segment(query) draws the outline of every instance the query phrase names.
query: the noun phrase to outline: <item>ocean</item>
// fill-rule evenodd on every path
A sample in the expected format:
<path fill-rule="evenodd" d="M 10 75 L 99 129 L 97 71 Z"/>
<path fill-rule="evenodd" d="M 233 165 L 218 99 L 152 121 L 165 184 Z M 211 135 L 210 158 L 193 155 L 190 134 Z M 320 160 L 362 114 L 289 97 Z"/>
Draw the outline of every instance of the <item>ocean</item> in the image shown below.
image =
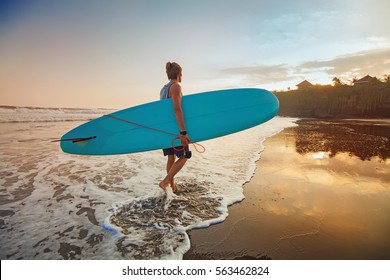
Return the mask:
<path fill-rule="evenodd" d="M 166 161 L 161 151 L 109 156 L 81 156 L 62 153 L 58 142 L 52 142 L 71 129 L 87 121 L 115 111 L 108 109 L 29 108 L 1 106 L 0 114 L 0 259 L 181 259 L 191 246 L 187 231 L 191 229 L 206 227 L 223 221 L 228 215 L 228 206 L 244 199 L 243 184 L 253 176 L 256 165 L 264 149 L 263 141 L 286 128 L 294 126 L 297 119 L 276 117 L 264 124 L 232 135 L 202 142 L 206 149 L 206 153 L 200 154 L 193 151 L 193 156 L 175 178 L 180 190 L 175 194 L 169 189 L 166 195 L 157 185 L 165 177 Z"/>

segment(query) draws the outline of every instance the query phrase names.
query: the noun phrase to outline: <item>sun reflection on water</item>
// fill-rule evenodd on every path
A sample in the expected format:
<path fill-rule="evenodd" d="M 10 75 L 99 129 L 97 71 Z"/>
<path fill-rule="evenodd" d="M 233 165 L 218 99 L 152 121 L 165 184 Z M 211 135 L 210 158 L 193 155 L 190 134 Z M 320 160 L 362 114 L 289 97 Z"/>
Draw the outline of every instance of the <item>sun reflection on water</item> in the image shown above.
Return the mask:
<path fill-rule="evenodd" d="M 329 158 L 329 154 L 327 152 L 321 151 L 322 152 L 318 152 L 309 154 L 309 158 L 310 157 L 314 159 L 322 159 Z"/>

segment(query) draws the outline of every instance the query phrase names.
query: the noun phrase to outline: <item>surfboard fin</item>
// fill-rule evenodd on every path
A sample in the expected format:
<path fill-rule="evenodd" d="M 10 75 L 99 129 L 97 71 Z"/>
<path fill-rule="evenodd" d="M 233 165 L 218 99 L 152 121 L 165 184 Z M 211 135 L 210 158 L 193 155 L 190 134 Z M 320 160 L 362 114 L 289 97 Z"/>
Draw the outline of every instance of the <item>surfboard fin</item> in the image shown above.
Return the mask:
<path fill-rule="evenodd" d="M 72 143 L 76 143 L 85 141 L 97 138 L 96 136 L 90 136 L 92 137 L 78 138 L 74 138 L 62 139 L 51 141 L 54 142 L 59 142 L 68 141 L 72 141 Z"/>

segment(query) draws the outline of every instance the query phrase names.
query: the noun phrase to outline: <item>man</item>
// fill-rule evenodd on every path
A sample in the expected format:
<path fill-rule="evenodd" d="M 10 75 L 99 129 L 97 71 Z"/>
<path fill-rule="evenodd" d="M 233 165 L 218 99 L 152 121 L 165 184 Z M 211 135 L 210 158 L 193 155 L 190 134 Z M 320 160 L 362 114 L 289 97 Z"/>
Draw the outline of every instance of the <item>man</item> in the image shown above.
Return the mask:
<path fill-rule="evenodd" d="M 174 177 L 184 166 L 187 160 L 184 156 L 184 149 L 188 146 L 189 142 L 184 121 L 184 116 L 182 108 L 182 93 L 180 84 L 182 76 L 182 69 L 180 65 L 174 62 L 168 62 L 166 65 L 166 72 L 170 82 L 163 87 L 160 93 L 160 99 L 164 99 L 171 98 L 172 100 L 175 117 L 180 130 L 181 140 L 181 146 L 172 148 L 163 149 L 164 156 L 168 156 L 166 171 L 167 169 L 167 176 L 159 183 L 159 187 L 165 191 L 169 184 L 174 192 L 178 191 L 174 181 Z"/>

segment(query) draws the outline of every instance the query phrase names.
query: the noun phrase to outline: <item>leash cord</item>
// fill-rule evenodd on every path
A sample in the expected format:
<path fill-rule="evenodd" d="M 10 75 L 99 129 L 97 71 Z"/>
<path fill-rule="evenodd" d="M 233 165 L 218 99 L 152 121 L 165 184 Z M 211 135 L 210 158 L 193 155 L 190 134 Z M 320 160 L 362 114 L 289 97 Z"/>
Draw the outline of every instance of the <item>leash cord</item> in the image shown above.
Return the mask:
<path fill-rule="evenodd" d="M 178 139 L 186 138 L 189 143 L 193 145 L 194 149 L 199 153 L 204 153 L 207 149 L 202 145 L 196 142 L 192 142 L 188 136 L 186 135 L 180 135 L 176 134 L 166 131 L 147 126 L 137 123 L 123 119 L 110 115 L 102 115 L 106 117 L 107 117 L 123 122 L 136 126 L 158 132 L 173 136 L 174 137 L 172 141 L 172 148 L 176 151 L 182 151 L 186 148 L 185 147 L 179 148 L 175 147 L 174 142 Z M 199 146 L 202 149 L 198 149 Z"/>

